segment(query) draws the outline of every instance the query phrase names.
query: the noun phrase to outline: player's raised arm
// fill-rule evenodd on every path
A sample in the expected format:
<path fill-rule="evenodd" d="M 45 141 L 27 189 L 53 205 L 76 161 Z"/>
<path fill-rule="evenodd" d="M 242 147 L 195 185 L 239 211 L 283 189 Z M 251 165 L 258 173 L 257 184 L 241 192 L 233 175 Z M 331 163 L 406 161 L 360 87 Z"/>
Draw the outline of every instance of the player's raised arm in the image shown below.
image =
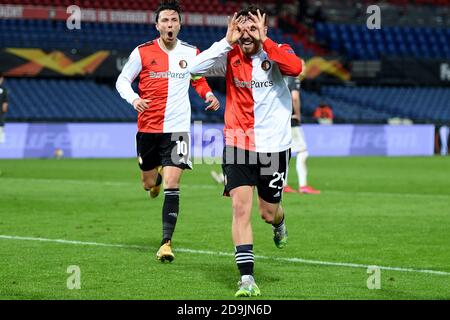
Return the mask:
<path fill-rule="evenodd" d="M 242 31 L 239 25 L 242 20 L 242 17 L 236 19 L 237 13 L 235 13 L 233 17 L 228 19 L 228 27 L 226 37 L 220 41 L 215 43 L 208 49 L 197 55 L 190 65 L 189 70 L 192 75 L 224 76 L 226 72 L 227 53 L 233 49 L 232 45 L 238 41 L 242 35 Z"/>
<path fill-rule="evenodd" d="M 254 23 L 251 25 L 247 25 L 246 30 L 254 39 L 259 40 L 263 43 L 263 48 L 267 53 L 269 58 L 277 63 L 282 74 L 288 76 L 296 77 L 302 72 L 302 63 L 300 58 L 296 56 L 294 50 L 289 45 L 285 44 L 279 45 L 267 37 L 266 14 L 261 15 L 260 11 L 258 10 L 256 16 L 249 11 L 249 19 Z"/>
<path fill-rule="evenodd" d="M 220 41 L 215 43 L 208 49 L 204 51 L 195 57 L 189 67 L 189 71 L 194 77 L 203 75 L 210 76 L 225 76 L 226 70 L 227 56 L 227 52 L 232 49 L 225 38 Z"/>
<path fill-rule="evenodd" d="M 263 44 L 263 48 L 267 53 L 270 59 L 277 63 L 282 74 L 284 75 L 296 77 L 301 73 L 302 69 L 302 64 L 300 58 L 296 55 L 294 51 L 289 45 L 285 44 L 279 45 L 273 41 L 269 37 Z"/>

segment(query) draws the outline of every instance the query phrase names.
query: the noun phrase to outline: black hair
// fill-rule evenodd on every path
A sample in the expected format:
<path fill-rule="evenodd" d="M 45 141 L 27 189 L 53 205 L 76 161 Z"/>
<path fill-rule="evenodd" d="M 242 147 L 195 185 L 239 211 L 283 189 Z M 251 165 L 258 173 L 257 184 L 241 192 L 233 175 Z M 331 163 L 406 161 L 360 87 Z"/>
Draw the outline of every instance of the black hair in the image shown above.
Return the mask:
<path fill-rule="evenodd" d="M 159 7 L 156 9 L 155 14 L 156 12 L 156 17 L 155 21 L 158 22 L 160 12 L 166 10 L 172 10 L 177 12 L 179 16 L 179 17 L 181 23 L 181 8 L 178 1 L 176 0 L 162 0 L 160 3 Z"/>
<path fill-rule="evenodd" d="M 266 10 L 258 6 L 254 5 L 249 5 L 249 6 L 242 9 L 237 13 L 237 18 L 241 16 L 247 17 L 249 16 L 248 12 L 252 13 L 253 15 L 257 16 L 257 10 L 259 10 L 261 14 L 261 16 L 265 13 L 266 13 L 265 24 L 266 26 L 268 23 L 268 16 Z"/>

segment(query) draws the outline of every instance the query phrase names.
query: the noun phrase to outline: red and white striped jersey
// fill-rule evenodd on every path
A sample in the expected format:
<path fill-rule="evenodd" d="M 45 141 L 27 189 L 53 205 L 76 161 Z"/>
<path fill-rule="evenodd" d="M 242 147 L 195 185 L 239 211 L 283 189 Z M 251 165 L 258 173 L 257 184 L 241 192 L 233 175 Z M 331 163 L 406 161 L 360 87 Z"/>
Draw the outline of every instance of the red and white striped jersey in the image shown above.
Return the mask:
<path fill-rule="evenodd" d="M 233 146 L 243 149 L 259 152 L 281 152 L 291 147 L 291 126 L 292 102 L 290 92 L 284 78 L 288 76 L 298 76 L 303 68 L 300 58 L 296 56 L 292 48 L 287 44 L 280 45 L 267 38 L 260 51 L 248 58 L 237 44 L 232 46 L 225 39 L 215 43 L 207 50 L 198 55 L 189 66 L 189 71 L 195 75 L 218 76 L 226 76 L 227 95 L 225 115 L 225 129 L 226 145 Z"/>
<path fill-rule="evenodd" d="M 174 48 L 167 53 L 159 44 L 159 38 L 141 45 L 134 49 L 116 82 L 116 87 L 122 98 L 132 104 L 135 99 L 139 98 L 151 100 L 148 109 L 138 115 L 138 132 L 157 133 L 190 132 L 191 108 L 188 92 L 191 76 L 187 68 L 190 62 L 199 52 L 197 48 L 179 40 Z M 200 96 L 204 99 L 211 90 L 204 78 L 192 80 L 192 85 Z M 139 94 L 133 91 L 131 84 L 139 75 Z"/>

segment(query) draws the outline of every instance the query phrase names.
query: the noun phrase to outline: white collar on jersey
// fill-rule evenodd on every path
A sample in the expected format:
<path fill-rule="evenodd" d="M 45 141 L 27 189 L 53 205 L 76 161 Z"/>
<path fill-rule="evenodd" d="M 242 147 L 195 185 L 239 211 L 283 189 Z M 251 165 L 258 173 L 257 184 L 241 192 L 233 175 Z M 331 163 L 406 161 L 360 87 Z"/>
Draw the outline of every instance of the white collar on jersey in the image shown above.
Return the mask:
<path fill-rule="evenodd" d="M 167 54 L 168 54 L 173 51 L 177 48 L 180 42 L 180 41 L 177 37 L 176 41 L 177 40 L 176 44 L 172 50 L 167 50 L 167 49 L 161 42 L 161 38 L 158 38 L 157 41 L 158 45 L 161 49 L 162 50 Z"/>

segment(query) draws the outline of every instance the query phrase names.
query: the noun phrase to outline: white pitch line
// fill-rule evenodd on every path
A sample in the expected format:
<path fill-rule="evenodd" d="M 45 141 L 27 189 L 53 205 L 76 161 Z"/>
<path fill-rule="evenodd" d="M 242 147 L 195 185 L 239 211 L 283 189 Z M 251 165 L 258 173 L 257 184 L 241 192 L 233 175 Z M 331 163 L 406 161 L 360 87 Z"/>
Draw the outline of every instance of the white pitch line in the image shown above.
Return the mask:
<path fill-rule="evenodd" d="M 54 184 L 55 182 L 59 182 L 63 183 L 83 186 L 90 185 L 99 185 L 113 187 L 135 186 L 139 186 L 139 183 L 135 182 L 106 181 L 81 180 L 65 179 L 50 179 L 28 178 L 11 178 L 2 178 L 2 180 L 19 181 L 25 181 L 25 180 L 29 183 L 35 182 L 36 183 L 50 183 Z M 181 187 L 200 189 L 217 189 L 217 185 L 211 184 L 212 185 L 194 184 L 181 184 Z"/>
<path fill-rule="evenodd" d="M 397 193 L 381 192 L 359 191 L 352 192 L 348 191 L 328 190 L 324 190 L 323 194 L 351 194 L 357 196 L 387 196 L 398 197 L 396 196 L 405 197 L 421 197 L 438 198 L 449 199 L 450 195 L 442 194 L 433 194 L 405 193 Z"/>
<path fill-rule="evenodd" d="M 69 179 L 49 179 L 31 178 L 9 177 L 2 177 L 3 181 L 9 180 L 12 181 L 25 181 L 26 179 L 27 184 L 33 183 L 49 183 L 53 184 L 57 182 L 68 184 L 84 186 L 90 185 L 92 186 L 99 185 L 109 187 L 139 186 L 139 182 L 107 181 L 79 180 Z M 449 199 L 450 195 L 440 194 L 407 193 L 399 193 L 360 191 L 351 191 L 329 190 L 323 190 L 323 195 L 333 195 L 350 194 L 353 196 L 362 196 L 375 197 L 380 196 L 387 197 L 401 197 L 403 198 L 408 197 L 431 198 Z M 220 186 L 211 182 L 211 184 L 181 184 L 181 188 L 206 189 L 216 189 Z"/>
<path fill-rule="evenodd" d="M 382 270 L 386 270 L 403 272 L 422 273 L 447 276 L 450 276 L 450 272 L 421 269 L 406 268 L 385 266 L 348 263 L 313 260 L 298 258 L 291 258 L 259 256 L 257 254 L 256 259 L 263 259 L 296 263 L 330 266 L 343 267 L 360 268 L 377 267 Z M 59 243 L 66 244 L 84 245 L 105 247 L 126 248 L 143 249 L 147 250 L 152 248 L 136 245 L 114 244 L 110 244 L 94 242 L 88 242 L 71 240 L 28 237 L 13 236 L 5 235 L 0 235 L 0 239 L 13 240 L 18 240 Z M 196 254 L 200 254 L 220 256 L 234 256 L 234 254 L 232 253 L 198 250 L 183 248 L 176 248 L 175 251 Z"/>

